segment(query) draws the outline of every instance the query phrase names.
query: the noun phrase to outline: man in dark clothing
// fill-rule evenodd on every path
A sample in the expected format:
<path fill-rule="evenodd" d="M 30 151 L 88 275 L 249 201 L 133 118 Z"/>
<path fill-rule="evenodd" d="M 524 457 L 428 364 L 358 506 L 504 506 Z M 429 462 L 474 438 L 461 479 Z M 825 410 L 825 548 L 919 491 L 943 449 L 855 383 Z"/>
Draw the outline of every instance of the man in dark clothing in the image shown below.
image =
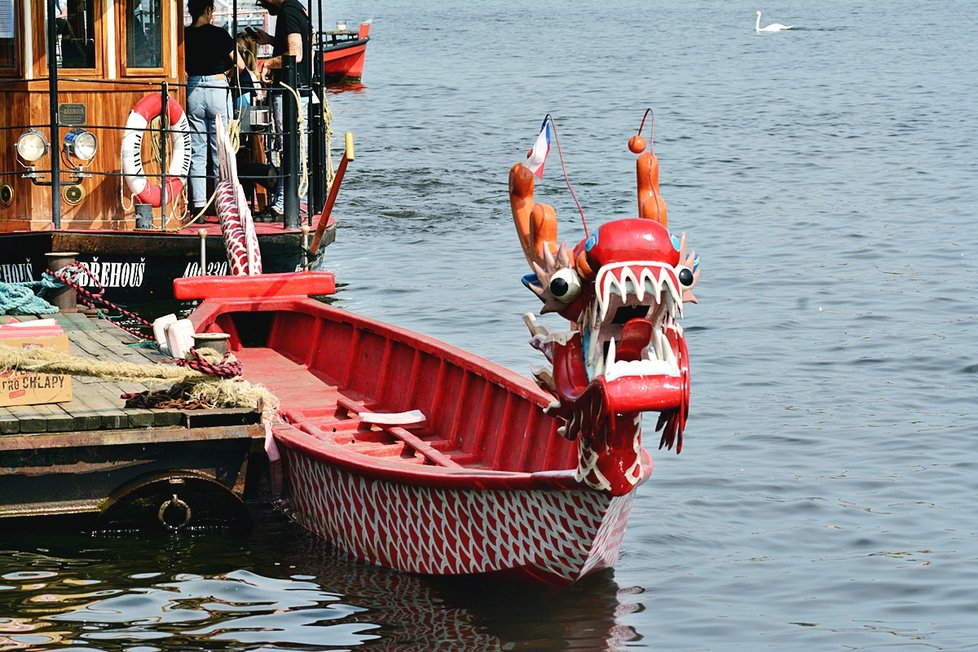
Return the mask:
<path fill-rule="evenodd" d="M 312 78 L 311 24 L 303 6 L 298 0 L 259 0 L 259 5 L 266 9 L 269 14 L 276 17 L 275 33 L 274 37 L 261 29 L 255 29 L 255 38 L 259 44 L 273 44 L 273 56 L 265 62 L 264 66 L 272 72 L 272 89 L 279 88 L 282 72 L 282 55 L 290 55 L 295 56 L 298 86 L 295 90 L 300 92 L 300 115 L 304 117 L 308 115 L 308 87 Z M 278 133 L 283 134 L 282 106 L 283 96 L 281 91 L 277 92 L 271 93 L 273 119 Z M 281 217 L 284 209 L 284 183 L 279 183 L 276 187 L 274 199 L 269 208 L 270 216 L 276 219 Z"/>
<path fill-rule="evenodd" d="M 283 53 L 296 57 L 298 81 L 300 86 L 308 86 L 311 79 L 311 25 L 310 20 L 302 4 L 297 0 L 259 0 L 259 5 L 266 9 L 269 14 L 276 17 L 275 36 L 270 35 L 260 28 L 256 30 L 256 40 L 261 44 L 273 44 L 273 56 L 263 64 L 271 70 L 274 83 L 280 80 Z"/>

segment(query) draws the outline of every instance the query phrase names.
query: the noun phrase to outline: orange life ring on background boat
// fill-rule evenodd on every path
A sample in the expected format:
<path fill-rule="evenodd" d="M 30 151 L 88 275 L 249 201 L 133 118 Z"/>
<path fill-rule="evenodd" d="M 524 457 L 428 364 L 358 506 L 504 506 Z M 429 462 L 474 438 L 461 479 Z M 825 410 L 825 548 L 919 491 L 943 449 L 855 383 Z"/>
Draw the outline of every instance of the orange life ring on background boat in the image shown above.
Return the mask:
<path fill-rule="evenodd" d="M 135 104 L 127 120 L 121 148 L 121 165 L 125 181 L 137 202 L 157 207 L 161 207 L 162 197 L 161 184 L 150 184 L 144 173 L 141 150 L 143 134 L 152 119 L 162 114 L 162 96 L 158 92 L 145 96 Z M 165 178 L 168 203 L 180 194 L 190 169 L 190 156 L 191 144 L 188 118 L 180 104 L 174 98 L 167 98 L 167 114 L 170 126 L 170 142 L 169 163 Z"/>

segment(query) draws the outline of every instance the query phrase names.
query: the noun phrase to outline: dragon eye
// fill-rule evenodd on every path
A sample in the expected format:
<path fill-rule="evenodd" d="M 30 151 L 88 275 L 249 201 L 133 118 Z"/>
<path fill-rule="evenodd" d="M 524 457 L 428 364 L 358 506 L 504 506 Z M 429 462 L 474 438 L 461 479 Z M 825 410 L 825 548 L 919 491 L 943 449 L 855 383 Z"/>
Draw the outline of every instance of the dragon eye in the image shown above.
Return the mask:
<path fill-rule="evenodd" d="M 689 287 L 693 284 L 694 280 L 694 276 L 692 271 L 685 267 L 680 267 L 677 275 L 680 282 L 684 287 Z"/>
<path fill-rule="evenodd" d="M 570 303 L 581 293 L 581 286 L 580 279 L 576 271 L 571 268 L 564 268 L 557 271 L 552 277 L 549 284 L 550 293 L 558 300 L 563 303 Z"/>

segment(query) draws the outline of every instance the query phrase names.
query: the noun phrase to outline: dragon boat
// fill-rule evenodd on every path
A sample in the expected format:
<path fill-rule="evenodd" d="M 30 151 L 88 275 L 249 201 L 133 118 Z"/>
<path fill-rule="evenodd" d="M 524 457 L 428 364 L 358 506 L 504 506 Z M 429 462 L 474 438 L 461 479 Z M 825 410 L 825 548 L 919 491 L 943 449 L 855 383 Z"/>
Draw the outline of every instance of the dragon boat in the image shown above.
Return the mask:
<path fill-rule="evenodd" d="M 665 205 L 659 193 L 657 160 L 640 135 L 629 142 L 637 158 L 639 217 L 606 222 L 572 249 L 557 243 L 554 208 L 534 202 L 532 168 L 520 162 L 510 171 L 510 195 L 515 224 L 533 273 L 523 281 L 544 303 L 543 312 L 556 312 L 571 321 L 568 332 L 553 333 L 525 316 L 535 345 L 553 364 L 531 380 L 476 355 L 418 333 L 332 307 L 312 297 L 331 293 L 336 285 L 331 272 L 176 278 L 173 293 L 182 300 L 202 300 L 190 316 L 197 333 L 224 333 L 248 380 L 262 384 L 280 399 L 279 417 L 270 428 L 269 457 L 284 473 L 290 514 L 304 527 L 361 561 L 412 573 L 442 575 L 504 575 L 562 587 L 616 562 L 637 487 L 650 478 L 653 461 L 642 445 L 641 413 L 659 411 L 660 447 L 681 449 L 689 402 L 689 360 L 679 318 L 699 275 L 696 257 L 666 227 Z"/>

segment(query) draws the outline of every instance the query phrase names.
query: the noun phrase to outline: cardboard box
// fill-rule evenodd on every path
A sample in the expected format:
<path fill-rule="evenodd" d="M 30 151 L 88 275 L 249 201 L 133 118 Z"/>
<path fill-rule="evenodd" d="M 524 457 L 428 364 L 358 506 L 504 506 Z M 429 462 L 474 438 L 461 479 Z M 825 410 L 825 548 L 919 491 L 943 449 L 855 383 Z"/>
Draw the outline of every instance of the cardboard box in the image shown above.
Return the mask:
<path fill-rule="evenodd" d="M 53 403 L 70 401 L 72 397 L 71 375 L 38 374 L 7 370 L 0 372 L 0 407 Z M 0 335 L 0 345 L 27 350 L 34 348 L 48 348 L 65 353 L 69 351 L 67 334 L 49 335 L 39 332 L 35 335 L 17 333 L 17 337 L 10 337 L 10 332 Z"/>

